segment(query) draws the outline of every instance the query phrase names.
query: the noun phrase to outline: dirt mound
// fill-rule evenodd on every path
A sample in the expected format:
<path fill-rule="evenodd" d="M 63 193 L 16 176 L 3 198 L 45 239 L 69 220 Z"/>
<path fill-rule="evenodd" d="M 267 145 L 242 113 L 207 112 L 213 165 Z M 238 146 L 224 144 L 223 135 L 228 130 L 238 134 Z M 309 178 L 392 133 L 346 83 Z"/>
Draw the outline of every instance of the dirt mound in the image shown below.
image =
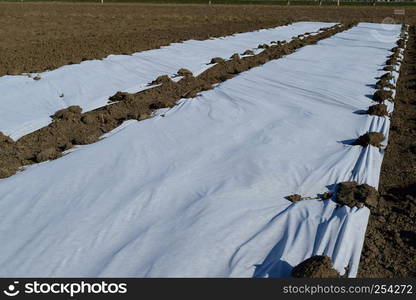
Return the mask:
<path fill-rule="evenodd" d="M 230 58 L 232 60 L 240 60 L 240 55 L 237 53 L 233 54 Z"/>
<path fill-rule="evenodd" d="M 260 49 L 268 49 L 270 46 L 267 44 L 259 44 L 258 47 Z"/>
<path fill-rule="evenodd" d="M 382 89 L 384 90 L 379 90 L 374 93 L 373 96 L 373 100 L 377 102 L 382 102 L 386 100 L 391 101 L 392 101 L 393 93 L 391 90 L 386 90 Z"/>
<path fill-rule="evenodd" d="M 211 59 L 210 63 L 212 64 L 221 63 L 225 62 L 225 61 L 224 59 L 219 57 L 214 57 L 216 58 Z"/>
<path fill-rule="evenodd" d="M 58 149 L 53 148 L 50 148 L 43 150 L 36 154 L 35 157 L 36 162 L 41 162 L 58 158 L 60 155 L 59 151 L 56 150 Z"/>
<path fill-rule="evenodd" d="M 150 83 L 150 85 L 163 84 L 165 83 L 172 82 L 172 79 L 167 75 L 163 75 L 159 76 L 154 80 Z"/>
<path fill-rule="evenodd" d="M 292 270 L 292 276 L 296 278 L 339 278 L 340 276 L 339 274 L 333 267 L 331 259 L 327 256 L 323 256 L 317 255 L 318 256 L 313 256 L 307 259 L 296 266 Z"/>
<path fill-rule="evenodd" d="M 0 133 L 0 146 L 3 143 L 14 143 L 14 142 L 10 137 L 5 135 L 1 132 Z"/>
<path fill-rule="evenodd" d="M 178 70 L 177 73 L 178 76 L 193 76 L 193 74 L 190 70 L 183 68 L 182 68 Z"/>
<path fill-rule="evenodd" d="M 389 72 L 395 71 L 395 70 L 394 66 L 388 65 L 386 66 L 384 66 L 383 69 L 385 71 L 391 71 Z"/>
<path fill-rule="evenodd" d="M 123 92 L 117 92 L 117 93 L 109 98 L 109 102 L 112 102 L 125 101 L 132 98 L 130 94 Z"/>
<path fill-rule="evenodd" d="M 254 55 L 254 52 L 251 50 L 247 50 L 243 52 L 242 55 Z"/>
<path fill-rule="evenodd" d="M 395 43 L 397 44 L 399 48 L 404 48 L 405 47 L 405 43 L 404 39 L 400 39 Z"/>
<path fill-rule="evenodd" d="M 58 111 L 52 116 L 53 122 L 49 125 L 23 137 L 14 144 L 1 143 L 0 162 L 2 166 L 0 176 L 2 178 L 13 175 L 19 167 L 59 157 L 60 153 L 76 145 L 84 145 L 98 141 L 99 137 L 120 125 L 124 120 L 143 120 L 150 117 L 154 110 L 172 107 L 182 98 L 192 98 L 197 96 L 199 92 L 209 90 L 216 84 L 231 78 L 240 73 L 271 60 L 280 58 L 284 55 L 295 51 L 306 43 L 313 44 L 336 33 L 350 28 L 352 24 L 339 27 L 333 27 L 317 35 L 306 38 L 302 42 L 294 41 L 281 46 L 273 46 L 256 55 L 230 60 L 214 65 L 195 78 L 189 70 L 180 69 L 177 74 L 184 77 L 177 82 L 173 82 L 165 76 L 159 77 L 154 81 L 164 83 L 133 94 L 119 92 L 109 98 L 111 104 L 85 113 L 77 106 L 72 106 Z"/>
<path fill-rule="evenodd" d="M 388 80 L 386 81 L 391 80 L 393 79 L 393 77 L 390 72 L 388 73 L 383 74 L 380 78 L 380 80 Z"/>
<path fill-rule="evenodd" d="M 61 120 L 71 120 L 75 118 L 79 119 L 82 111 L 82 108 L 78 106 L 69 106 L 68 108 L 56 111 L 51 117 L 52 119 L 56 120 L 60 119 Z"/>
<path fill-rule="evenodd" d="M 387 116 L 388 114 L 387 105 L 383 104 L 375 104 L 377 105 L 373 105 L 368 108 L 367 113 L 370 115 L 383 116 Z"/>
<path fill-rule="evenodd" d="M 397 65 L 398 63 L 397 59 L 394 57 L 390 58 L 386 61 L 385 65 L 386 63 L 386 65 L 390 65 L 394 66 L 392 65 Z"/>
<path fill-rule="evenodd" d="M 387 80 L 381 80 L 377 81 L 377 82 L 375 86 L 376 89 L 381 89 L 386 88 L 395 89 L 395 87 L 392 83 Z"/>
<path fill-rule="evenodd" d="M 381 143 L 384 139 L 384 135 L 382 133 L 376 132 L 368 132 L 358 138 L 354 143 L 354 145 L 359 145 L 365 147 L 370 145 L 376 147 L 381 147 Z"/>
<path fill-rule="evenodd" d="M 338 187 L 336 195 L 336 202 L 340 205 L 346 205 L 351 208 L 354 207 L 362 208 L 365 205 L 371 208 L 376 207 L 378 203 L 379 199 L 379 195 L 378 191 L 374 188 L 366 184 L 359 184 L 355 182 L 343 182 L 338 184 Z"/>

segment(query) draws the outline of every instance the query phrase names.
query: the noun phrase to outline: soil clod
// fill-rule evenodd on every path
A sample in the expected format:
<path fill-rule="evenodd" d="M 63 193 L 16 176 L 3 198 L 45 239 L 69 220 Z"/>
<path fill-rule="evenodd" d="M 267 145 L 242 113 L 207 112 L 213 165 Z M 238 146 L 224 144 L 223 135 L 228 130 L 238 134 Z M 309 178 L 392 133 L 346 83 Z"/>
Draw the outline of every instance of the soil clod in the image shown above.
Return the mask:
<path fill-rule="evenodd" d="M 395 71 L 395 70 L 394 66 L 390 65 L 386 65 L 388 66 L 384 66 L 383 69 L 385 71 L 389 71 L 390 72 Z"/>
<path fill-rule="evenodd" d="M 188 77 L 189 76 L 193 76 L 193 73 L 187 69 L 183 68 L 182 68 L 177 71 L 177 75 L 182 76 Z"/>
<path fill-rule="evenodd" d="M 81 107 L 77 106 L 69 106 L 68 108 L 59 110 L 52 115 L 51 118 L 55 120 L 61 119 L 62 120 L 70 120 L 76 118 L 80 118 L 82 110 Z"/>
<path fill-rule="evenodd" d="M 382 80 L 392 80 L 393 78 L 393 77 L 390 72 L 388 73 L 383 74 L 380 78 Z"/>
<path fill-rule="evenodd" d="M 383 116 L 388 116 L 387 105 L 383 104 L 377 104 L 369 107 L 367 113 L 370 115 Z"/>
<path fill-rule="evenodd" d="M 110 97 L 109 98 L 109 102 L 113 102 L 126 101 L 130 100 L 132 98 L 130 94 L 123 92 L 117 92 L 116 94 Z"/>
<path fill-rule="evenodd" d="M 292 276 L 296 278 L 339 278 L 340 276 L 338 272 L 334 268 L 331 259 L 327 256 L 316 255 L 309 258 L 299 264 L 292 269 Z"/>
<path fill-rule="evenodd" d="M 381 89 L 383 90 L 377 90 L 373 95 L 373 100 L 377 102 L 382 102 L 386 100 L 391 101 L 393 96 L 393 92 L 391 90 L 387 90 Z"/>
<path fill-rule="evenodd" d="M 231 60 L 235 60 L 236 61 L 240 60 L 240 55 L 237 53 L 233 54 L 230 58 Z"/>
<path fill-rule="evenodd" d="M 359 184 L 356 182 L 343 182 L 338 184 L 338 188 L 336 196 L 336 200 L 337 204 L 341 205 L 345 205 L 351 208 L 356 207 L 360 208 L 365 205 L 371 208 L 378 206 L 379 194 L 377 190 L 367 184 Z"/>
<path fill-rule="evenodd" d="M 155 80 L 151 82 L 151 85 L 161 84 L 168 83 L 172 82 L 171 78 L 167 75 L 160 75 L 162 76 L 158 76 Z"/>
<path fill-rule="evenodd" d="M 369 146 L 370 145 L 376 147 L 380 147 L 382 146 L 381 143 L 384 139 L 384 137 L 383 133 L 377 132 L 368 132 L 363 135 L 362 135 L 355 141 L 354 145 L 359 145 L 363 147 Z"/>
<path fill-rule="evenodd" d="M 270 46 L 267 44 L 259 44 L 258 47 L 260 49 L 268 49 Z"/>
<path fill-rule="evenodd" d="M 254 55 L 254 52 L 251 50 L 248 50 L 244 51 L 245 52 L 241 55 Z"/>
<path fill-rule="evenodd" d="M 4 135 L 1 131 L 0 133 L 0 146 L 2 143 L 6 143 L 10 144 L 15 142 L 10 138 L 11 137 Z"/>
<path fill-rule="evenodd" d="M 219 57 L 214 57 L 216 58 L 211 59 L 211 62 L 209 63 L 213 64 L 222 63 L 226 61 L 224 59 Z"/>
<path fill-rule="evenodd" d="M 398 64 L 398 63 L 397 59 L 393 57 L 394 58 L 389 58 L 386 62 L 385 64 L 388 65 L 393 65 L 391 66 L 396 65 Z"/>
<path fill-rule="evenodd" d="M 50 148 L 43 150 L 37 154 L 36 153 L 35 159 L 36 157 L 36 162 L 41 162 L 58 158 L 60 155 L 60 153 L 54 148 Z"/>
<path fill-rule="evenodd" d="M 376 83 L 375 88 L 378 89 L 382 89 L 386 88 L 395 89 L 395 87 L 392 83 L 387 80 L 380 80 Z"/>

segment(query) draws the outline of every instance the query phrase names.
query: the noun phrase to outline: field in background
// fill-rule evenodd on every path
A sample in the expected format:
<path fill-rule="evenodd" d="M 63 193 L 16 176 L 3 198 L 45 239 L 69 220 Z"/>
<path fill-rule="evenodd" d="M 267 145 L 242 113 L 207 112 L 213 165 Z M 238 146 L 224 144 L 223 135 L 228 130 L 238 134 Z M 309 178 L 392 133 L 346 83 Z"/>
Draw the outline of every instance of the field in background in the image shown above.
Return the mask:
<path fill-rule="evenodd" d="M 110 54 L 129 54 L 139 51 L 156 48 L 170 43 L 191 39 L 205 39 L 212 37 L 276 26 L 288 21 L 383 22 L 416 23 L 416 7 L 405 7 L 405 15 L 397 15 L 395 9 L 390 7 L 330 7 L 292 6 L 198 5 L 118 3 L 97 4 L 93 3 L 7 3 L 0 3 L 0 76 L 8 74 L 14 75 L 26 72 L 38 72 L 95 58 L 103 58 Z"/>
<path fill-rule="evenodd" d="M 294 5 L 323 6 L 334 6 L 338 5 L 338 0 L 311 0 L 307 1 L 303 0 L 254 0 L 205 0 L 102 0 L 106 3 L 159 3 L 166 4 L 170 3 L 185 4 L 206 4 L 210 2 L 212 4 L 227 4 L 234 5 L 236 4 L 243 5 Z M 385 1 L 379 2 L 368 1 L 340 0 L 339 5 L 344 6 L 416 6 L 416 1 L 389 2 Z M 0 0 L 0 2 L 71 2 L 92 3 L 101 2 L 101 0 L 30 0 Z"/>

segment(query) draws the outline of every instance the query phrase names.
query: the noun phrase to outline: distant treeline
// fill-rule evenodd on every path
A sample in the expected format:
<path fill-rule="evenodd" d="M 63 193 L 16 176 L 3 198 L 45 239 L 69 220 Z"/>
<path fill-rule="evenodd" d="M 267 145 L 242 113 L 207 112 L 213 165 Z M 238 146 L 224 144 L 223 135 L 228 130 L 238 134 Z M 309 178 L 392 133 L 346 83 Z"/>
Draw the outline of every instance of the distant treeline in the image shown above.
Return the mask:
<path fill-rule="evenodd" d="M 399 0 L 361 0 L 357 1 L 351 0 L 282 0 L 211 0 L 0 0 L 0 2 L 71 2 L 100 3 L 103 1 L 105 3 L 133 3 L 131 2 L 140 3 L 171 3 L 194 4 L 231 4 L 260 5 L 308 5 L 317 6 L 321 5 L 328 6 L 333 6 L 337 5 L 346 6 L 368 6 L 372 5 L 381 6 L 416 6 L 416 0 L 407 0 L 403 1 Z"/>

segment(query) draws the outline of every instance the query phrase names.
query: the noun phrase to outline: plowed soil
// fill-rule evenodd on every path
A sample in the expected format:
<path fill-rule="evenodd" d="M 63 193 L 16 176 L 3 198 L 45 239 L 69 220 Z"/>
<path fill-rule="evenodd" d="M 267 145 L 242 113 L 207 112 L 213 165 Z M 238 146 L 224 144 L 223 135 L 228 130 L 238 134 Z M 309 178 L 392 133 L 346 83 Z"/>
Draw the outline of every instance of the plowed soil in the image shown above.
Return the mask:
<path fill-rule="evenodd" d="M 356 7 L 268 6 L 194 5 L 119 4 L 67 3 L 0 3 L 0 76 L 7 74 L 20 74 L 26 72 L 38 72 L 81 61 L 96 58 L 103 58 L 110 54 L 129 54 L 139 51 L 156 48 L 171 43 L 191 39 L 206 39 L 210 37 L 221 36 L 280 25 L 289 21 L 328 21 L 351 22 L 365 21 L 372 22 L 416 22 L 416 8 L 405 7 L 405 16 L 395 15 L 393 7 Z"/>

